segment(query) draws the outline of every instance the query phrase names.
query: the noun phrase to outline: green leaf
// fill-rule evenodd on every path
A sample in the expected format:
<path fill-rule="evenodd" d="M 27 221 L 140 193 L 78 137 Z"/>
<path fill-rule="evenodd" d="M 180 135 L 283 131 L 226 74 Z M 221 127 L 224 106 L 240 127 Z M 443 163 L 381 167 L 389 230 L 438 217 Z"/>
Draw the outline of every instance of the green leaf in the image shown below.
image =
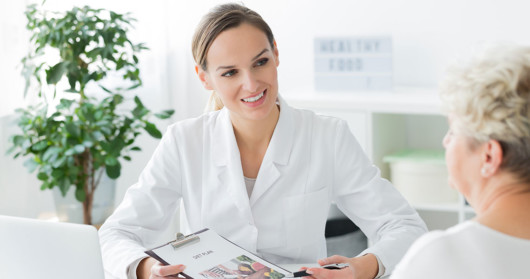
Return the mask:
<path fill-rule="evenodd" d="M 64 177 L 60 180 L 59 185 L 59 187 L 61 191 L 62 196 L 65 197 L 71 185 L 71 183 L 68 177 Z"/>
<path fill-rule="evenodd" d="M 106 172 L 109 177 L 110 178 L 115 179 L 119 177 L 120 175 L 121 170 L 121 166 L 119 162 L 116 165 L 112 166 L 107 166 L 106 168 Z"/>
<path fill-rule="evenodd" d="M 66 90 L 63 92 L 74 93 L 78 93 L 80 92 L 75 89 L 71 88 Z"/>
<path fill-rule="evenodd" d="M 104 135 L 99 131 L 95 131 L 92 133 L 92 137 L 97 141 L 100 141 L 105 139 Z"/>
<path fill-rule="evenodd" d="M 28 170 L 31 174 L 39 165 L 35 160 L 34 158 L 30 158 L 23 163 L 23 164 Z"/>
<path fill-rule="evenodd" d="M 57 168 L 62 167 L 66 160 L 66 157 L 62 157 L 58 159 L 53 162 L 52 161 L 52 166 L 53 168 Z"/>
<path fill-rule="evenodd" d="M 80 131 L 79 126 L 74 123 L 70 122 L 69 122 L 65 124 L 65 128 L 69 134 L 75 138 L 78 138 L 80 135 Z"/>
<path fill-rule="evenodd" d="M 93 142 L 89 140 L 84 140 L 82 144 L 87 148 L 91 148 L 94 144 Z"/>
<path fill-rule="evenodd" d="M 131 157 L 129 156 L 123 156 L 124 159 L 128 161 L 131 161 Z"/>
<path fill-rule="evenodd" d="M 136 102 L 137 107 L 144 108 L 144 106 L 142 102 L 141 101 L 138 96 L 135 96 L 134 99 L 135 104 Z"/>
<path fill-rule="evenodd" d="M 41 140 L 31 146 L 31 150 L 36 152 L 44 150 L 48 145 L 48 141 L 46 140 Z"/>
<path fill-rule="evenodd" d="M 74 148 L 71 148 L 67 150 L 66 151 L 64 155 L 67 156 L 71 156 L 75 154 L 76 154 L 76 152 Z"/>
<path fill-rule="evenodd" d="M 141 86 L 142 84 L 143 83 L 138 83 L 136 84 L 131 86 L 126 89 L 126 90 L 130 90 L 135 89 Z"/>
<path fill-rule="evenodd" d="M 149 113 L 149 110 L 144 107 L 141 107 L 137 106 L 132 112 L 133 116 L 138 119 L 140 119 Z"/>
<path fill-rule="evenodd" d="M 44 181 L 46 181 L 48 179 L 48 175 L 46 173 L 40 172 L 39 172 L 37 176 L 38 179 Z"/>
<path fill-rule="evenodd" d="M 76 187 L 75 195 L 76 199 L 80 202 L 84 202 L 86 198 L 86 194 L 83 188 L 79 187 Z"/>
<path fill-rule="evenodd" d="M 140 147 L 136 146 L 134 147 L 133 147 L 129 150 L 134 151 L 141 151 L 142 149 Z"/>
<path fill-rule="evenodd" d="M 123 102 L 124 98 L 123 96 L 119 94 L 115 94 L 113 97 L 113 101 L 115 105 L 117 105 Z"/>
<path fill-rule="evenodd" d="M 68 61 L 64 61 L 58 63 L 50 68 L 50 69 L 46 70 L 46 78 L 47 84 L 57 84 L 60 80 L 66 71 L 69 63 L 71 63 Z"/>
<path fill-rule="evenodd" d="M 24 136 L 20 135 L 17 135 L 13 136 L 11 141 L 17 146 L 21 146 L 25 139 Z"/>
<path fill-rule="evenodd" d="M 56 108 L 60 110 L 61 109 L 69 109 L 74 102 L 74 100 L 62 99 L 61 98 L 60 103 Z"/>
<path fill-rule="evenodd" d="M 13 145 L 15 146 L 11 146 L 6 152 L 5 155 L 8 155 L 14 152 L 17 148 L 17 146 Z"/>
<path fill-rule="evenodd" d="M 60 178 L 64 176 L 64 171 L 61 169 L 53 169 L 51 175 L 52 177 L 56 179 Z"/>
<path fill-rule="evenodd" d="M 42 160 L 45 161 L 54 161 L 62 150 L 62 148 L 58 147 L 49 147 L 44 153 L 42 157 Z"/>
<path fill-rule="evenodd" d="M 171 109 L 173 110 L 165 110 L 160 113 L 155 113 L 154 115 L 160 119 L 166 119 L 170 117 L 174 114 L 175 110 Z"/>
<path fill-rule="evenodd" d="M 157 128 L 154 124 L 151 123 L 146 121 L 145 124 L 146 125 L 144 128 L 151 136 L 158 139 L 162 138 L 162 134 Z"/>
<path fill-rule="evenodd" d="M 116 166 L 114 165 L 118 164 L 118 160 L 116 159 L 117 158 L 110 155 L 107 155 L 105 159 L 105 165 L 108 166 Z"/>
<path fill-rule="evenodd" d="M 95 121 L 96 120 L 101 120 L 103 116 L 103 111 L 99 110 L 97 110 L 94 114 Z"/>
<path fill-rule="evenodd" d="M 50 185 L 54 185 L 52 184 L 51 184 L 45 181 L 46 182 L 43 182 L 40 189 L 43 190 L 49 189 L 49 188 L 51 189 Z"/>
<path fill-rule="evenodd" d="M 98 86 L 103 89 L 105 92 L 110 93 L 112 94 L 113 92 L 105 87 L 101 85 Z"/>
<path fill-rule="evenodd" d="M 74 149 L 76 154 L 80 154 L 84 152 L 86 147 L 82 144 L 78 144 L 74 146 Z"/>

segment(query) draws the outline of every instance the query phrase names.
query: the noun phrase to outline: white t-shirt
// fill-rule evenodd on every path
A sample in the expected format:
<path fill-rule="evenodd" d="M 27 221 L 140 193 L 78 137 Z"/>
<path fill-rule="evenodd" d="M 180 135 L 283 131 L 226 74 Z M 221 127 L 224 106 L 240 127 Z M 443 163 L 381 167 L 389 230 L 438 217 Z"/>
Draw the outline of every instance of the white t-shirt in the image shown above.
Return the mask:
<path fill-rule="evenodd" d="M 444 231 L 435 231 L 425 234 L 412 245 L 402 260 L 396 267 L 391 278 L 396 279 L 405 278 L 409 279 L 420 278 L 449 278 L 453 279 L 458 278 L 529 278 L 530 252 L 530 240 L 514 237 L 494 230 L 475 221 L 467 221 Z"/>

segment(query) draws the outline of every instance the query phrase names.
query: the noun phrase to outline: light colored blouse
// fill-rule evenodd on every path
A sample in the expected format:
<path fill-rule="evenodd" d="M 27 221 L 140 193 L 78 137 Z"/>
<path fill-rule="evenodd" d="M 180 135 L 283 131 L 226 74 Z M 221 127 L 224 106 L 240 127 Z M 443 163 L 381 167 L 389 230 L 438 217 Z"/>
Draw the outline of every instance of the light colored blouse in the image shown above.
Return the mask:
<path fill-rule="evenodd" d="M 244 177 L 244 181 L 246 186 L 247 193 L 250 200 L 250 197 L 254 188 L 254 186 L 256 182 L 256 178 L 250 178 Z"/>

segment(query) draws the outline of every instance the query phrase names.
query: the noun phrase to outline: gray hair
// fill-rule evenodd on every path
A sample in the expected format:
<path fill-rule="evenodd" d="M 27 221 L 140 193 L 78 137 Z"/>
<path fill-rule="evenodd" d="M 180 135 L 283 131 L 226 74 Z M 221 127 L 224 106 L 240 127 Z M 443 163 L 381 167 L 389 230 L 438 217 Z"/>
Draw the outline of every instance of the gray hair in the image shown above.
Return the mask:
<path fill-rule="evenodd" d="M 522 46 L 510 46 L 504 45 L 490 48 L 470 62 L 462 65 L 458 65 L 451 68 L 440 92 L 444 110 L 448 113 L 454 115 L 456 120 L 456 129 L 473 139 L 476 143 L 485 142 L 491 139 L 496 140 L 501 144 L 503 155 L 501 168 L 516 175 L 525 182 L 530 182 L 530 47 Z"/>

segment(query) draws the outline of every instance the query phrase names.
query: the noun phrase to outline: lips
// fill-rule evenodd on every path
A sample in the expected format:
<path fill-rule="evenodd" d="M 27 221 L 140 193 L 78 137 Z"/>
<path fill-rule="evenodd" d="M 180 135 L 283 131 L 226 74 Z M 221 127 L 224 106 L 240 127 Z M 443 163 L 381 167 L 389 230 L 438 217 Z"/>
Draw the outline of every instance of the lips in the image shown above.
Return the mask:
<path fill-rule="evenodd" d="M 255 95 L 255 96 L 250 97 L 241 99 L 243 102 L 249 103 L 253 103 L 259 101 L 265 94 L 267 90 L 265 90 L 260 93 Z"/>

